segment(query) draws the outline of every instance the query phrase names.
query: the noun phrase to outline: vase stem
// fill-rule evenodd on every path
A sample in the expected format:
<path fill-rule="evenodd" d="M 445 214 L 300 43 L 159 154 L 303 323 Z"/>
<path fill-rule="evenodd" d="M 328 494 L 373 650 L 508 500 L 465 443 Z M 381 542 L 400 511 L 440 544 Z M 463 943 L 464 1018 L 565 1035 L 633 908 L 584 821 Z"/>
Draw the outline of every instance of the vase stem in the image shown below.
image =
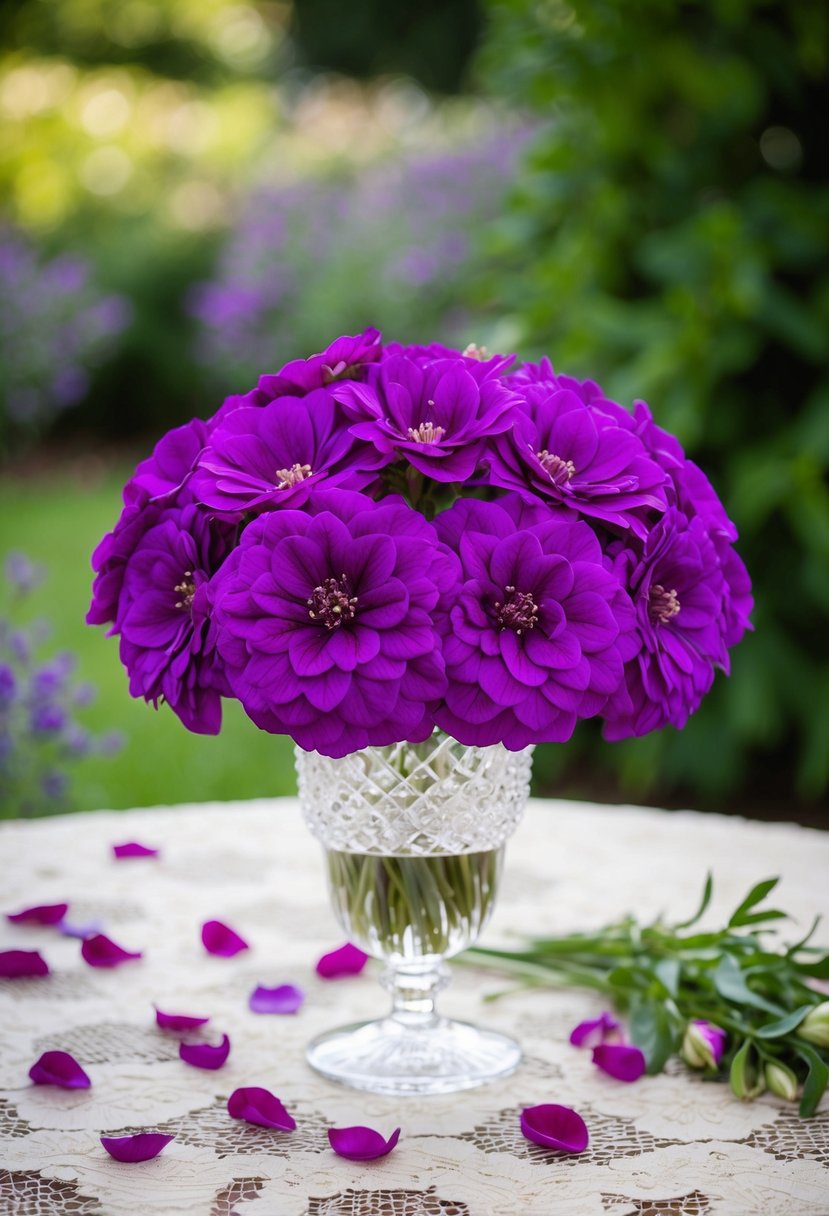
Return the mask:
<path fill-rule="evenodd" d="M 449 982 L 448 968 L 439 963 L 428 967 L 387 967 L 382 976 L 382 982 L 392 995 L 391 1018 L 410 1029 L 428 1029 L 435 1026 L 439 1020 L 435 1008 L 436 996 Z"/>

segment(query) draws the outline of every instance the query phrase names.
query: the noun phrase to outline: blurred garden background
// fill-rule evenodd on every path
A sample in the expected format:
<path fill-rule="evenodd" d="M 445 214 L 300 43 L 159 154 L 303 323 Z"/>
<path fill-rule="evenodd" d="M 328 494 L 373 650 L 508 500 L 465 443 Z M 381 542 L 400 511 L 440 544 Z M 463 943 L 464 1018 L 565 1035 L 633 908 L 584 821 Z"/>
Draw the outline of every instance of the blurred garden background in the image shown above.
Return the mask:
<path fill-rule="evenodd" d="M 741 532 L 740 549 L 756 584 L 755 628 L 688 728 L 610 746 L 588 722 L 567 746 L 538 750 L 537 791 L 608 800 L 686 805 L 829 825 L 829 155 L 825 131 L 829 8 L 806 0 L 354 0 L 6 0 L 0 67 L 0 555 L 6 571 L 0 606 L 0 813 L 8 815 L 286 793 L 294 787 L 290 743 L 258 732 L 231 703 L 219 738 L 190 736 L 171 713 L 130 701 L 115 642 L 85 625 L 94 544 L 116 522 L 124 480 L 162 432 L 251 387 L 259 374 L 373 324 L 389 339 L 476 343 L 529 358 L 549 353 L 558 370 L 595 379 L 624 405 L 643 397 L 709 474 Z"/>

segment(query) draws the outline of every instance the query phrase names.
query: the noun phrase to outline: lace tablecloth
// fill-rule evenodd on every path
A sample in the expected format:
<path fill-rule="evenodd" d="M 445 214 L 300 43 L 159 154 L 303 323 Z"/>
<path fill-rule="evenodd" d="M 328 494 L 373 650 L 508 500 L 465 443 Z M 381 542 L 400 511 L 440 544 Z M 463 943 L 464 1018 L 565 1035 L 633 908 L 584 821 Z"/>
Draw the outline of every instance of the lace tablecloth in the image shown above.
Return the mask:
<path fill-rule="evenodd" d="M 72 922 L 99 921 L 118 943 L 145 956 L 112 971 L 92 970 L 80 959 L 80 943 L 51 929 L 1 924 L 0 948 L 40 949 L 52 969 L 48 977 L 0 981 L 0 1211 L 5 1216 L 546 1216 L 794 1216 L 829 1214 L 829 1109 L 801 1122 L 792 1106 L 767 1095 L 749 1105 L 675 1064 L 668 1073 L 627 1086 L 604 1075 L 566 1041 L 571 1026 L 601 1008 L 589 993 L 531 991 L 484 1006 L 481 998 L 504 982 L 477 969 L 459 968 L 442 999 L 443 1012 L 503 1029 L 521 1039 L 526 1055 L 518 1072 L 504 1081 L 454 1097 L 394 1100 L 359 1094 L 319 1079 L 304 1062 L 303 1045 L 312 1035 L 343 1022 L 377 1016 L 386 998 L 371 967 L 357 978 L 323 982 L 312 971 L 317 956 L 343 941 L 327 903 L 321 853 L 304 827 L 294 800 L 89 814 L 0 827 L 2 910 L 68 900 Z M 815 914 L 829 912 L 829 836 L 788 825 L 767 825 L 710 816 L 552 802 L 533 804 L 509 847 L 502 895 L 485 940 L 492 943 L 513 931 L 559 932 L 596 926 L 629 910 L 642 917 L 691 913 L 709 866 L 716 872 L 711 922 L 732 909 L 755 880 L 781 874 L 780 901 L 805 927 Z M 521 1108 L 546 1101 L 576 1107 L 589 1125 L 591 1145 L 580 1157 L 559 1157 L 524 1140 L 518 1127 Z M 229 1061 L 216 1073 L 189 1067 L 178 1059 L 178 1039 L 155 1028 L 153 1003 L 165 1010 L 210 1015 L 210 1041 L 226 1030 L 233 1044 Z M 260 1085 L 278 1095 L 298 1121 L 295 1133 L 267 1131 L 230 1119 L 225 1104 L 232 1089 Z M 392 1155 L 362 1166 L 333 1156 L 325 1129 L 354 1123 L 403 1132 Z M 69 1050 L 92 1077 L 92 1089 L 71 1091 L 28 1084 L 28 1067 L 47 1049 Z M 175 1133 L 161 1156 L 144 1164 L 122 1165 L 107 1157 L 98 1138 L 140 1130 Z M 307 1002 L 295 1017 L 256 1016 L 246 1006 L 255 985 L 302 985 Z M 229 960 L 206 955 L 200 943 L 200 925 L 210 918 L 223 919 L 246 937 L 252 949 Z M 159 859 L 115 861 L 110 846 L 130 839 L 161 848 Z"/>

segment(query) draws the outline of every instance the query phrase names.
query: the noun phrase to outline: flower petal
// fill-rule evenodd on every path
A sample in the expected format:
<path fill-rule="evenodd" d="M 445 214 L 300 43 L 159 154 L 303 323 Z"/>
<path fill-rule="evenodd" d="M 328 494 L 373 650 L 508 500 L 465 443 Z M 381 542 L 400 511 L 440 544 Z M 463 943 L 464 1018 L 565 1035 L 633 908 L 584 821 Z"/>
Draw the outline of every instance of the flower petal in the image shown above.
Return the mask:
<path fill-rule="evenodd" d="M 225 1033 L 219 1045 L 181 1043 L 179 1047 L 180 1058 L 186 1063 L 192 1066 L 208 1070 L 217 1070 L 225 1064 L 230 1052 L 230 1039 Z"/>
<path fill-rule="evenodd" d="M 201 930 L 201 939 L 205 948 L 210 954 L 222 957 L 232 957 L 245 950 L 250 949 L 248 943 L 229 926 L 217 920 L 211 920 L 204 923 Z"/>
<path fill-rule="evenodd" d="M 91 1088 L 91 1079 L 72 1055 L 64 1051 L 45 1051 L 30 1069 L 28 1075 L 35 1084 L 46 1085 L 53 1085 L 69 1089 Z"/>
<path fill-rule="evenodd" d="M 249 999 L 249 1007 L 252 1012 L 260 1014 L 295 1014 L 301 1007 L 305 998 L 304 991 L 290 983 L 273 988 L 259 986 L 254 990 Z"/>
<path fill-rule="evenodd" d="M 609 1041 L 618 1041 L 620 1037 L 620 1024 L 610 1012 L 604 1010 L 598 1018 L 584 1021 L 577 1025 L 570 1034 L 569 1040 L 572 1045 L 578 1047 L 594 1047 Z"/>
<path fill-rule="evenodd" d="M 558 1104 L 543 1104 L 526 1108 L 521 1113 L 520 1125 L 523 1135 L 534 1143 L 566 1153 L 582 1153 L 589 1143 L 589 1135 L 586 1124 L 580 1115 L 572 1109 Z"/>
<path fill-rule="evenodd" d="M 6 919 L 13 923 L 26 923 L 42 925 L 54 925 L 62 921 L 69 907 L 68 903 L 59 903 L 57 904 L 39 905 L 28 907 L 14 914 L 6 913 Z"/>
<path fill-rule="evenodd" d="M 278 1098 L 266 1089 L 259 1087 L 237 1088 L 230 1096 L 227 1105 L 228 1113 L 233 1117 L 259 1126 L 287 1131 L 296 1129 L 296 1122 Z"/>
<path fill-rule="evenodd" d="M 643 1053 L 638 1047 L 626 1045 L 605 1043 L 593 1048 L 592 1060 L 600 1069 L 616 1079 L 626 1082 L 633 1082 L 643 1075 L 646 1069 L 646 1063 Z"/>
<path fill-rule="evenodd" d="M 105 935 L 99 933 L 83 940 L 81 948 L 81 954 L 83 958 L 90 966 L 98 968 L 110 968 L 118 966 L 128 961 L 142 958 L 141 952 L 129 952 L 118 945 Z"/>
<path fill-rule="evenodd" d="M 38 951 L 11 950 L 0 951 L 0 978 L 20 978 L 34 976 L 44 976 L 49 974 L 49 967 Z"/>
<path fill-rule="evenodd" d="M 341 947 L 324 955 L 318 960 L 315 970 L 322 978 L 330 979 L 343 976 L 359 974 L 365 966 L 370 956 L 352 944 L 348 943 Z"/>
<path fill-rule="evenodd" d="M 136 1163 L 146 1161 L 157 1157 L 170 1141 L 174 1139 L 174 1135 L 166 1135 L 158 1133 L 139 1133 L 122 1137 L 100 1137 L 101 1144 L 110 1156 L 118 1161 L 128 1163 Z"/>
<path fill-rule="evenodd" d="M 161 1029 L 180 1032 L 195 1029 L 208 1023 L 211 1018 L 166 1013 L 154 1006 L 157 1024 Z"/>
<path fill-rule="evenodd" d="M 113 845 L 113 853 L 116 859 L 151 857 L 155 857 L 159 856 L 159 849 L 144 845 L 137 842 L 129 842 L 117 845 Z"/>
<path fill-rule="evenodd" d="M 101 934 L 103 927 L 102 921 L 92 921 L 85 924 L 75 925 L 63 919 L 58 925 L 59 932 L 64 935 L 81 939 L 89 938 Z"/>
<path fill-rule="evenodd" d="M 398 1142 L 401 1128 L 397 1128 L 387 1140 L 376 1130 L 362 1126 L 355 1126 L 346 1128 L 329 1128 L 328 1135 L 330 1146 L 337 1155 L 355 1161 L 364 1161 L 377 1159 L 390 1153 Z"/>

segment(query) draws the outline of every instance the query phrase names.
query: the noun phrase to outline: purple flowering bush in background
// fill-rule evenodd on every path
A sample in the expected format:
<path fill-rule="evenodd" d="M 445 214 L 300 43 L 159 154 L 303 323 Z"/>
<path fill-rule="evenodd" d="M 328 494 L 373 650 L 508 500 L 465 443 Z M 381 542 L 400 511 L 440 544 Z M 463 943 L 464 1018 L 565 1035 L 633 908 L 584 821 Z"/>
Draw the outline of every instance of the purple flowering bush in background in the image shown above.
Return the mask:
<path fill-rule="evenodd" d="M 75 761 L 91 755 L 111 755 L 122 745 L 116 731 L 96 736 L 83 726 L 76 715 L 96 697 L 93 686 L 73 680 L 76 663 L 73 653 L 63 651 L 44 659 L 39 653 L 49 634 L 49 623 L 40 620 L 21 628 L 12 622 L 18 603 L 45 578 L 45 570 L 19 553 L 10 553 L 5 561 L 6 613 L 0 616 L 0 807 L 6 815 L 31 815 L 55 813 L 71 809 L 71 782 L 68 770 Z"/>
<path fill-rule="evenodd" d="M 503 744 L 511 750 L 570 739 L 579 721 L 598 717 L 611 741 L 687 723 L 749 625 L 752 602 L 748 573 L 733 547 L 737 533 L 709 481 L 639 401 L 631 414 L 593 383 L 557 375 L 548 360 L 514 369 L 512 359 L 471 347 L 383 345 L 378 330 L 370 329 L 261 378 L 248 394 L 227 398 L 212 418 L 169 431 L 125 487 L 122 516 L 92 556 L 96 576 L 88 622 L 112 625 L 134 696 L 169 705 L 189 730 L 211 735 L 221 730 L 221 698 L 234 697 L 261 730 L 290 736 L 303 748 L 338 757 L 365 746 L 425 740 L 437 726 L 467 745 Z"/>
<path fill-rule="evenodd" d="M 0 301 L 0 451 L 43 433 L 56 416 L 78 404 L 88 392 L 91 371 L 104 359 L 130 320 L 130 304 L 120 295 L 102 293 L 93 281 L 90 263 L 78 255 L 62 254 L 50 259 L 40 254 L 25 236 L 9 227 L 0 227 L 0 279 L 4 283 Z"/>

